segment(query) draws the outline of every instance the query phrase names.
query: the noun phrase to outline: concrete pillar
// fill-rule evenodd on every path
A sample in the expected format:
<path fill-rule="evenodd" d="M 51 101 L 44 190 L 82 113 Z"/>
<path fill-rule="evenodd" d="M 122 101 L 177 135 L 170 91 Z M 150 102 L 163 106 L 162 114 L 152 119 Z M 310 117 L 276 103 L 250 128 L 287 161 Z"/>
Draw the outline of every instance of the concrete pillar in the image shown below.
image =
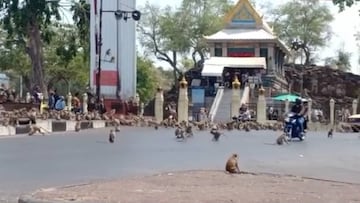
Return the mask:
<path fill-rule="evenodd" d="M 274 74 L 275 72 L 275 67 L 274 52 L 274 47 L 268 47 L 268 65 L 267 63 L 268 67 L 267 68 L 269 69 L 269 73 Z"/>
<path fill-rule="evenodd" d="M 83 106 L 82 104 L 83 108 L 83 113 L 88 113 L 88 97 L 87 93 L 84 93 L 83 96 Z"/>
<path fill-rule="evenodd" d="M 285 113 L 288 113 L 289 112 L 289 108 L 290 104 L 289 100 L 285 100 Z"/>
<path fill-rule="evenodd" d="M 354 101 L 353 99 L 352 106 L 352 115 L 353 115 L 357 114 L 358 102 L 356 98 Z"/>
<path fill-rule="evenodd" d="M 67 98 L 67 110 L 70 111 L 71 111 L 72 107 L 72 96 L 71 92 L 69 92 Z"/>
<path fill-rule="evenodd" d="M 227 48 L 227 43 L 223 43 L 222 46 L 222 51 L 223 57 L 227 57 L 228 54 L 227 51 L 228 46 Z"/>
<path fill-rule="evenodd" d="M 309 124 L 312 123 L 312 101 L 309 97 L 308 102 L 308 116 L 309 118 L 308 122 Z"/>
<path fill-rule="evenodd" d="M 28 91 L 26 94 L 26 98 L 24 99 L 26 99 L 26 103 L 30 103 L 31 101 L 31 95 Z"/>
<path fill-rule="evenodd" d="M 257 104 L 257 113 L 256 111 L 257 121 L 258 123 L 262 123 L 266 122 L 266 103 L 265 94 L 265 90 L 262 86 L 259 90 L 259 94 Z"/>
<path fill-rule="evenodd" d="M 260 47 L 258 43 L 256 46 L 255 44 L 255 57 L 260 57 Z"/>
<path fill-rule="evenodd" d="M 144 115 L 144 104 L 142 101 L 140 105 L 140 110 L 139 114 L 141 114 L 139 116 L 143 117 Z"/>
<path fill-rule="evenodd" d="M 241 84 L 236 75 L 235 78 L 233 82 L 232 83 L 232 93 L 231 108 L 230 112 L 231 112 L 230 118 L 235 117 L 233 116 L 238 116 L 239 112 L 239 109 L 241 105 L 240 102 L 241 102 L 240 93 L 240 86 Z"/>
<path fill-rule="evenodd" d="M 215 47 L 210 47 L 210 55 L 211 57 L 215 56 Z"/>
<path fill-rule="evenodd" d="M 335 123 L 334 117 L 335 115 L 335 101 L 332 97 L 330 100 L 330 126 L 333 127 Z"/>
<path fill-rule="evenodd" d="M 188 113 L 189 102 L 188 95 L 188 84 L 184 76 L 180 82 L 179 96 L 178 103 L 178 113 L 177 111 L 178 117 L 178 122 L 186 121 L 187 122 L 189 118 Z"/>
<path fill-rule="evenodd" d="M 157 90 L 155 97 L 155 102 L 154 111 L 156 122 L 161 123 L 159 122 L 163 121 L 163 108 L 164 103 L 163 90 L 161 87 L 158 87 Z"/>

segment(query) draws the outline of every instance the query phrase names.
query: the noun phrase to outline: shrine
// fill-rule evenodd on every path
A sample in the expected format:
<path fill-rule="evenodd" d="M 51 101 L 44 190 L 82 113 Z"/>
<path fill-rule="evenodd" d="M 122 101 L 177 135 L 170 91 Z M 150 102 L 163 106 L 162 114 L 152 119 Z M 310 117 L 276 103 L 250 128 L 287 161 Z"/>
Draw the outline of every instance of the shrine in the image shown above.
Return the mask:
<path fill-rule="evenodd" d="M 239 0 L 235 7 L 229 12 L 225 18 L 225 25 L 223 29 L 209 36 L 204 36 L 210 48 L 210 58 L 205 60 L 201 75 L 203 79 L 206 77 L 207 85 L 212 86 L 222 85 L 230 87 L 231 81 L 236 74 L 242 83 L 255 83 L 255 85 L 263 85 L 264 89 L 272 90 L 266 92 L 279 92 L 286 91 L 288 86 L 285 77 L 283 68 L 285 56 L 290 54 L 290 50 L 281 40 L 277 38 L 276 34 L 265 21 L 263 17 L 251 4 L 248 0 Z"/>

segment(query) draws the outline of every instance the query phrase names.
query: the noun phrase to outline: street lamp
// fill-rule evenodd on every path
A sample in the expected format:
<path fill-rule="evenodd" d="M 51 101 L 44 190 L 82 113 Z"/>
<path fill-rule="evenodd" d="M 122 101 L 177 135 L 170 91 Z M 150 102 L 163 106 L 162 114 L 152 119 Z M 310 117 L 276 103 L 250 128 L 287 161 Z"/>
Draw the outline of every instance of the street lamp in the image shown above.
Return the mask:
<path fill-rule="evenodd" d="M 300 90 L 301 90 L 300 95 L 302 98 L 303 94 L 303 82 L 304 84 L 303 76 L 304 68 L 302 62 L 303 52 L 302 52 L 305 47 L 305 44 L 301 41 L 297 39 L 294 39 L 291 43 L 291 49 L 292 49 L 296 51 L 299 51 L 297 50 L 301 49 L 301 85 Z M 294 66 L 295 68 L 295 65 Z"/>
<path fill-rule="evenodd" d="M 97 100 L 98 104 L 100 101 L 100 89 L 101 69 L 101 62 L 104 61 L 101 57 L 102 45 L 102 16 L 104 12 L 107 12 L 114 13 L 116 20 L 122 20 L 126 21 L 131 18 L 135 20 L 135 21 L 139 21 L 141 16 L 141 12 L 137 10 L 129 11 L 119 10 L 103 10 L 103 0 L 100 0 L 100 5 L 99 28 L 99 38 L 97 43 L 98 53 L 98 68 L 96 80 L 96 90 Z M 115 58 L 111 56 L 110 62 L 115 60 Z M 108 62 L 110 61 L 105 61 Z"/>

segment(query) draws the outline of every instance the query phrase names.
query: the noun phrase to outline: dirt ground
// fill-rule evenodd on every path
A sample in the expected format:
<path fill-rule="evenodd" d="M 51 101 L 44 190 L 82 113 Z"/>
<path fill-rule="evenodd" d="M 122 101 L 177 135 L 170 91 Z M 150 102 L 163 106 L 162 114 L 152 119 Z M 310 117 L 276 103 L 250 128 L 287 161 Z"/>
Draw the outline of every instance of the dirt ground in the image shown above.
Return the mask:
<path fill-rule="evenodd" d="M 230 202 L 253 203 L 354 203 L 360 203 L 360 185 L 317 180 L 297 177 L 281 176 L 258 174 L 241 174 L 231 175 L 221 171 L 185 171 L 181 172 L 168 173 L 151 176 L 118 180 L 114 181 L 93 183 L 85 185 L 43 190 L 34 194 L 35 198 L 43 200 L 63 200 L 79 202 L 115 203 L 226 203 Z"/>

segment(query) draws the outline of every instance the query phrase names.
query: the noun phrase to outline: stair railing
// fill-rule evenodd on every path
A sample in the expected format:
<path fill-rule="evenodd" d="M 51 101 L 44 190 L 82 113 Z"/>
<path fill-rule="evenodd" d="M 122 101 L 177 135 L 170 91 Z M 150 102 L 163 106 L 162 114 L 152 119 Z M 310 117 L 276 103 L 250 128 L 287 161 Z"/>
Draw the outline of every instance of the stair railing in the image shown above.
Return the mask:
<path fill-rule="evenodd" d="M 218 86 L 217 92 L 211 107 L 209 113 L 209 118 L 211 122 L 213 121 L 216 114 L 218 110 L 219 106 L 220 103 L 224 93 L 224 88 L 225 87 L 221 86 L 219 88 Z"/>

